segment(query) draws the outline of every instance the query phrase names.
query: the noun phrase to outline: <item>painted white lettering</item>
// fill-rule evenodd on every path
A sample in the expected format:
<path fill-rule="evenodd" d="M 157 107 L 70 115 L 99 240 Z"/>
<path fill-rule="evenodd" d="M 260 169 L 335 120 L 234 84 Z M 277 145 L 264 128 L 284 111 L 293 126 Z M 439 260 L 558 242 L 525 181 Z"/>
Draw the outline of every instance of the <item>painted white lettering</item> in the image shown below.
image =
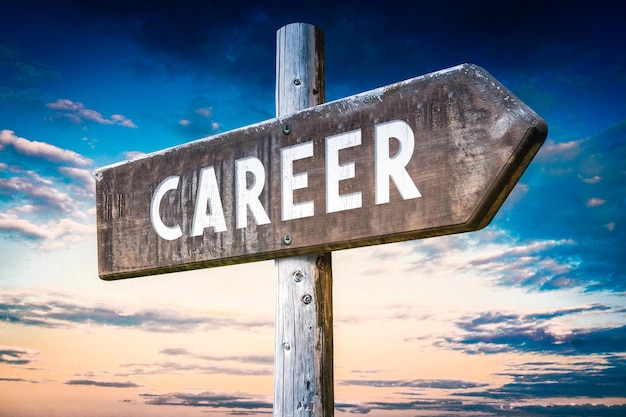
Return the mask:
<path fill-rule="evenodd" d="M 390 183 L 389 179 L 392 179 L 403 200 L 422 197 L 420 193 L 406 169 L 406 167 L 412 158 L 415 142 L 414 134 L 411 128 L 406 122 L 398 120 L 375 124 L 375 204 L 380 204 L 389 203 L 390 199 L 389 195 Z M 399 150 L 395 155 L 390 156 L 389 142 L 389 138 L 393 138 L 399 142 Z"/>
<path fill-rule="evenodd" d="M 150 209 L 150 216 L 152 225 L 157 234 L 162 238 L 168 240 L 174 240 L 182 236 L 182 231 L 179 225 L 171 226 L 171 227 L 164 224 L 160 215 L 160 208 L 161 202 L 164 196 L 168 191 L 175 190 L 178 188 L 179 176 L 170 176 L 163 180 L 156 189 L 152 198 Z"/>
<path fill-rule="evenodd" d="M 248 207 L 254 218 L 257 225 L 268 224 L 270 220 L 259 199 L 259 197 L 264 187 L 265 181 L 265 170 L 263 164 L 258 158 L 252 157 L 236 160 L 235 170 L 236 172 L 235 178 L 236 200 L 236 227 L 238 229 L 247 227 L 247 211 Z M 249 189 L 247 187 L 247 173 L 252 173 L 252 183 Z"/>
<path fill-rule="evenodd" d="M 226 225 L 214 167 L 211 166 L 201 169 L 196 200 L 191 236 L 198 236 L 202 235 L 205 228 L 212 227 L 216 233 L 226 231 Z"/>
<path fill-rule="evenodd" d="M 313 142 L 308 142 L 281 149 L 281 161 L 282 183 L 281 195 L 282 209 L 282 221 L 312 216 L 314 215 L 314 201 L 309 201 L 298 203 L 293 203 L 293 191 L 299 189 L 308 187 L 308 174 L 304 172 L 294 175 L 293 170 L 293 161 L 313 156 L 314 152 Z"/>
<path fill-rule="evenodd" d="M 339 195 L 339 181 L 355 177 L 355 163 L 351 162 L 344 164 L 339 164 L 339 150 L 360 145 L 361 143 L 361 129 L 351 131 L 327 137 L 326 138 L 326 212 L 328 213 L 359 208 L 362 204 L 362 196 L 361 192 L 356 192 L 344 195 Z"/>

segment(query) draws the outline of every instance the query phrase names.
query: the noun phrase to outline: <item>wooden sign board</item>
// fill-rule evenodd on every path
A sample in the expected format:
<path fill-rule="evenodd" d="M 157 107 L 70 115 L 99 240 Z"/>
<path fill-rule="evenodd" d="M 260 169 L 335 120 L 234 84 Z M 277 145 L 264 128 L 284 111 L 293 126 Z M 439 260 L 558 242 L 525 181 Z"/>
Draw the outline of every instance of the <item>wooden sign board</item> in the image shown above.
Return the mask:
<path fill-rule="evenodd" d="M 328 251 L 477 230 L 487 226 L 547 136 L 547 126 L 540 117 L 479 66 L 465 64 L 308 109 L 287 116 L 195 141 L 96 171 L 99 275 L 107 280 L 293 256 L 318 251 Z"/>

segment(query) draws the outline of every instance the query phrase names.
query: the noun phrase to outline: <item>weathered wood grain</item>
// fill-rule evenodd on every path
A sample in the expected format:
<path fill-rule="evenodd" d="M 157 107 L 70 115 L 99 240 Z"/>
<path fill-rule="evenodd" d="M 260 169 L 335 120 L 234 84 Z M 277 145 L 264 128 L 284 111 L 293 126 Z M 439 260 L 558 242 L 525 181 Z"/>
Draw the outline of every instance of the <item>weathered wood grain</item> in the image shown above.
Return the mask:
<path fill-rule="evenodd" d="M 277 275 L 276 292 L 275 366 L 273 416 L 278 417 L 332 417 L 334 413 L 333 327 L 332 312 L 332 272 L 331 253 L 315 253 L 277 259 L 275 265 Z M 323 103 L 325 90 L 324 81 L 324 61 L 323 34 L 316 26 L 300 23 L 295 23 L 283 27 L 277 32 L 276 99 L 277 117 Z"/>
<path fill-rule="evenodd" d="M 264 122 L 149 155 L 143 158 L 101 169 L 96 173 L 99 262 L 99 274 L 104 279 L 115 279 L 283 257 L 477 230 L 489 223 L 544 141 L 548 128 L 543 120 L 481 67 L 465 64 L 282 116 Z M 376 203 L 376 128 L 390 121 L 398 121 L 407 125 L 414 135 L 414 148 L 405 170 L 422 197 L 403 198 L 394 182 L 379 187 L 388 187 L 389 202 Z M 270 221 L 261 225 L 248 211 L 245 228 L 236 228 L 235 161 L 251 157 L 259 159 L 266 176 L 258 200 Z M 213 166 L 225 219 L 225 230 L 218 232 L 208 226 L 199 237 L 192 234 L 201 169 Z M 326 138 L 353 131 L 360 132 L 360 145 L 339 149 L 337 163 L 343 166 L 353 165 L 354 175 L 338 180 L 338 195 L 329 193 Z M 170 175 L 179 177 L 178 187 L 164 194 L 158 213 L 165 225 L 180 227 L 181 238 L 165 240 L 156 233 L 150 217 L 151 200 L 159 184 Z M 307 174 L 307 185 L 299 189 L 282 176 L 281 152 L 292 146 L 309 144 L 312 156 L 293 159 L 292 175 Z M 293 205 L 308 205 L 312 215 L 294 218 L 294 211 L 283 207 L 286 186 L 292 186 Z M 343 197 L 339 212 L 328 208 L 328 200 Z M 390 139 L 389 156 L 398 151 L 397 141 Z M 360 206 L 354 200 L 359 194 Z"/>

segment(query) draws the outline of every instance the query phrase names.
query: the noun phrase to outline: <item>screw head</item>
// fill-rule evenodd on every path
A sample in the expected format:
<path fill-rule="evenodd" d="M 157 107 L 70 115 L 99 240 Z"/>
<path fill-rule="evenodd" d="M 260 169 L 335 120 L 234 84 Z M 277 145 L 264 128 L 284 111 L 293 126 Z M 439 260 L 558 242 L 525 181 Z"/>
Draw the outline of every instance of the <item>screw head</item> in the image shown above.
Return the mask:
<path fill-rule="evenodd" d="M 312 301 L 312 296 L 309 294 L 305 294 L 302 298 L 302 302 L 305 304 L 310 304 Z"/>
<path fill-rule="evenodd" d="M 294 280 L 297 282 L 301 282 L 302 281 L 304 277 L 304 273 L 302 271 L 298 270 L 295 270 L 292 275 Z"/>
<path fill-rule="evenodd" d="M 293 81 L 294 85 L 298 86 L 301 85 L 301 80 L 297 78 L 296 77 Z"/>
<path fill-rule="evenodd" d="M 286 245 L 290 245 L 292 242 L 292 238 L 291 234 L 288 233 L 283 236 L 283 243 Z"/>
<path fill-rule="evenodd" d="M 282 128 L 282 130 L 285 135 L 289 135 L 291 132 L 291 125 L 289 123 L 285 123 Z"/>

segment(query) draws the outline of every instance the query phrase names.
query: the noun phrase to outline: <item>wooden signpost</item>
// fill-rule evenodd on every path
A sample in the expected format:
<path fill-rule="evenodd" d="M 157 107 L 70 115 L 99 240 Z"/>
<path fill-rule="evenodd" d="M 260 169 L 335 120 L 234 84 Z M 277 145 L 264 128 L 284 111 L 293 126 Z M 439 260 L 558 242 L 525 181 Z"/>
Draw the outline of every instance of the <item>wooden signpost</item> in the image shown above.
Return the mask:
<path fill-rule="evenodd" d="M 475 65 L 464 64 L 324 104 L 323 34 L 311 25 L 296 23 L 281 28 L 277 34 L 277 118 L 100 169 L 96 173 L 99 273 L 102 279 L 110 280 L 262 260 L 275 259 L 277 272 L 276 344 L 274 416 L 301 415 L 328 416 L 333 414 L 332 345 L 332 278 L 330 251 L 477 230 L 489 223 L 548 135 L 546 122 L 483 69 Z"/>
<path fill-rule="evenodd" d="M 298 256 L 275 259 L 276 286 L 274 389 L 273 416 L 278 417 L 300 416 L 305 417 L 330 417 L 334 415 L 333 317 L 332 310 L 332 265 L 330 252 L 313 252 Z M 302 109 L 322 104 L 325 100 L 323 33 L 312 25 L 295 24 L 282 27 L 277 33 L 276 82 L 276 111 L 278 119 Z M 283 244 L 292 244 L 293 236 L 287 233 L 283 238 Z"/>

